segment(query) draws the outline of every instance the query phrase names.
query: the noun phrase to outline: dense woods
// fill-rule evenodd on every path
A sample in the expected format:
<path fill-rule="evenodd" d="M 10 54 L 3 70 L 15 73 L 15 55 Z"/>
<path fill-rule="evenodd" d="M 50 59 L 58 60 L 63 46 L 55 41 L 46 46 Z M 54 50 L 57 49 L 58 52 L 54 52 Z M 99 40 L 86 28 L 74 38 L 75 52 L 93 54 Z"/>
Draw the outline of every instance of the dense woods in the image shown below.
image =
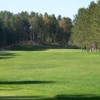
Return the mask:
<path fill-rule="evenodd" d="M 71 41 L 75 43 L 74 44 L 82 48 L 90 50 L 94 50 L 94 49 L 96 50 L 97 48 L 100 49 L 100 0 L 96 3 L 95 2 L 91 2 L 88 8 L 80 8 L 77 15 L 76 15 L 74 20 L 73 23 L 74 26 L 72 30 L 72 34 Z"/>
<path fill-rule="evenodd" d="M 88 8 L 80 8 L 74 18 L 73 23 L 71 19 L 67 17 L 63 17 L 60 15 L 57 17 L 56 18 L 54 14 L 52 15 L 48 15 L 47 13 L 43 14 L 45 15 L 33 12 L 29 13 L 27 12 L 23 12 L 16 14 L 14 14 L 8 11 L 1 11 L 0 14 L 0 47 L 8 46 L 8 47 L 17 45 L 34 44 L 39 44 L 56 45 L 64 47 L 68 47 L 69 46 L 73 47 L 78 47 L 83 49 L 92 50 L 100 49 L 100 0 L 99 0 L 95 3 L 96 2 L 91 2 Z"/>
<path fill-rule="evenodd" d="M 8 46 L 13 46 L 17 45 L 38 43 L 39 44 L 46 44 L 50 45 L 55 44 L 62 46 L 64 46 L 64 47 L 68 45 L 69 40 L 71 33 L 72 23 L 70 18 L 62 18 L 59 14 L 58 18 L 53 14 L 54 15 L 49 15 L 46 13 L 43 15 L 38 13 L 32 12 L 30 14 L 27 12 L 23 12 L 16 14 L 10 13 L 12 12 L 5 11 L 1 11 L 0 14 L 0 45 L 1 47 Z"/>

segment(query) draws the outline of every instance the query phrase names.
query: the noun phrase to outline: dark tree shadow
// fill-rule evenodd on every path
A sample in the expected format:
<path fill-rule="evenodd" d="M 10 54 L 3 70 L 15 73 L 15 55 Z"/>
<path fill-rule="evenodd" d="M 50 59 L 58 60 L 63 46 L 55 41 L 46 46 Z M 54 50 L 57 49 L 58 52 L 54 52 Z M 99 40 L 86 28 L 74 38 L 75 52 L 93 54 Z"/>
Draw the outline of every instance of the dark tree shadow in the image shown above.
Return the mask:
<path fill-rule="evenodd" d="M 21 85 L 26 84 L 52 84 L 56 82 L 54 81 L 0 81 L 0 85 L 14 85 L 12 84 L 18 85 L 20 85 L 23 84 Z"/>
<path fill-rule="evenodd" d="M 49 99 L 43 99 L 46 100 L 100 100 L 100 96 L 90 95 L 58 95 L 53 98 Z"/>
<path fill-rule="evenodd" d="M 0 51 L 0 59 L 4 59 L 13 58 L 14 56 L 18 56 L 17 55 L 16 53 L 12 53 L 7 51 Z"/>
<path fill-rule="evenodd" d="M 100 100 L 100 96 L 90 95 L 59 95 L 51 98 L 47 98 L 42 96 L 0 96 L 0 100 Z"/>

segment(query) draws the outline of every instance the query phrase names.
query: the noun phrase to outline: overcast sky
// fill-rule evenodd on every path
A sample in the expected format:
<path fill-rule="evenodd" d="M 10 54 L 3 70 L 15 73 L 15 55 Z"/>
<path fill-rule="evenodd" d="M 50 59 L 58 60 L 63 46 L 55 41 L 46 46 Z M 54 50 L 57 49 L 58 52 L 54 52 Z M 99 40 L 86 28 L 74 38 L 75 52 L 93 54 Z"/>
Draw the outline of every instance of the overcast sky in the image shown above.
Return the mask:
<path fill-rule="evenodd" d="M 62 15 L 62 17 L 71 17 L 69 18 L 73 19 L 73 15 L 75 15 L 77 13 L 78 9 L 84 7 L 88 7 L 88 5 L 89 5 L 91 1 L 95 1 L 95 2 L 98 0 L 0 0 L 0 11 L 2 11 L 6 10 L 11 12 L 16 13 L 23 11 L 25 11 L 32 12 L 30 11 L 38 12 L 44 14 L 46 11 L 49 14 L 53 14 L 57 15 L 55 16 Z"/>

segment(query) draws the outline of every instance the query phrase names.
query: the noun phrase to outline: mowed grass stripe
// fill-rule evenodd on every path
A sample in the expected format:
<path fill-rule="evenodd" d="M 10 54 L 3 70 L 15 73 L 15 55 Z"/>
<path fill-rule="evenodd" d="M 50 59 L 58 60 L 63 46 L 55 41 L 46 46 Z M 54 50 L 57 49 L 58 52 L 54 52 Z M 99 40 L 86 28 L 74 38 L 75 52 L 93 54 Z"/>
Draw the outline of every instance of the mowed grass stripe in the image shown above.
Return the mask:
<path fill-rule="evenodd" d="M 68 49 L 70 50 L 62 49 L 49 49 L 51 50 L 38 51 L 2 51 L 5 53 L 7 53 L 7 55 L 0 55 L 0 95 L 5 96 L 7 95 L 12 96 L 38 96 L 40 95 L 48 97 L 64 94 L 68 95 L 69 94 L 73 95 L 88 94 L 92 94 L 100 96 L 100 70 L 100 53 L 98 52 L 83 52 L 79 50 L 74 50 Z M 1 50 L 0 53 L 2 54 Z"/>

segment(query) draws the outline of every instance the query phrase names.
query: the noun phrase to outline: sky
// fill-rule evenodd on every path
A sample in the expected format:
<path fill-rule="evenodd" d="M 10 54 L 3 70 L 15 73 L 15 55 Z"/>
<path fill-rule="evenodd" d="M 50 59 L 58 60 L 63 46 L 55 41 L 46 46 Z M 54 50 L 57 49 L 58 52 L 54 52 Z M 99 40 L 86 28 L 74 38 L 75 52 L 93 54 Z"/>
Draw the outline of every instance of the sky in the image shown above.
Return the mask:
<path fill-rule="evenodd" d="M 43 14 L 46 12 L 50 15 L 53 14 L 55 14 L 56 18 L 59 14 L 60 15 L 63 17 L 70 17 L 71 19 L 75 18 L 73 16 L 77 14 L 79 8 L 85 7 L 85 8 L 89 6 L 90 2 L 92 1 L 96 2 L 98 0 L 0 0 L 0 11 L 6 11 L 4 10 L 12 12 L 16 14 L 16 13 L 20 13 L 21 11 L 25 11 L 29 12 L 29 13 L 33 11 L 33 12 L 37 12 Z"/>

